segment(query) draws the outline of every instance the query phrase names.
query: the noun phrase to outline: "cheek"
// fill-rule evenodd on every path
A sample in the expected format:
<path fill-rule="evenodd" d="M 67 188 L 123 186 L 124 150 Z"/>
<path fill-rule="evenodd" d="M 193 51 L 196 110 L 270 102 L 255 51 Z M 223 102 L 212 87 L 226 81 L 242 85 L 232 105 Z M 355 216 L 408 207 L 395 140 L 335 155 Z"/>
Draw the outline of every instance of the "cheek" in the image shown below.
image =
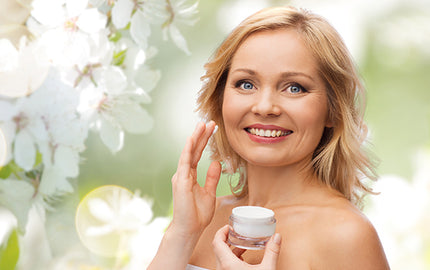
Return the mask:
<path fill-rule="evenodd" d="M 237 121 L 238 116 L 240 111 L 240 107 L 239 100 L 235 99 L 235 95 L 230 92 L 230 91 L 226 90 L 224 94 L 223 102 L 222 107 L 222 115 L 225 125 L 231 124 Z"/>
<path fill-rule="evenodd" d="M 319 100 L 315 102 L 308 102 L 305 104 L 295 104 L 298 106 L 294 109 L 294 117 L 296 122 L 299 128 L 313 132 L 315 136 L 319 136 L 319 132 L 321 135 L 324 129 L 328 124 L 328 112 L 327 105 Z M 290 107 L 290 112 L 294 108 Z"/>

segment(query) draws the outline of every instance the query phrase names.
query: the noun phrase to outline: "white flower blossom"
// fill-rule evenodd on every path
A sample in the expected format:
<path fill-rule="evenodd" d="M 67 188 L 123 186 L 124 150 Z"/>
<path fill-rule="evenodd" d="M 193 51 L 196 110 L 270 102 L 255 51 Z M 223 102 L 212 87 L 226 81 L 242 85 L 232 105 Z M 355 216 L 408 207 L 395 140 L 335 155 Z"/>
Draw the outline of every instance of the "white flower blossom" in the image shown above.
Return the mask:
<path fill-rule="evenodd" d="M 180 23 L 193 24 L 197 3 L 190 6 L 182 0 L 32 0 L 27 3 L 30 16 L 21 27 L 26 29 L 27 36 L 14 43 L 7 39 L 0 39 L 0 173 L 0 206 L 8 209 L 16 218 L 19 231 L 28 230 L 20 240 L 20 258 L 16 268 L 60 269 L 92 266 L 96 267 L 95 263 L 86 261 L 90 256 L 79 256 L 59 261 L 52 257 L 45 226 L 45 209 L 53 209 L 53 202 L 64 194 L 74 191 L 69 179 L 79 177 L 80 154 L 85 150 L 85 143 L 90 127 L 98 132 L 104 144 L 114 153 L 122 149 L 125 132 L 140 134 L 148 132 L 153 127 L 153 120 L 143 106 L 151 101 L 150 92 L 154 89 L 160 78 L 160 71 L 151 69 L 147 61 L 157 53 L 157 49 L 149 45 L 149 38 L 154 29 L 163 29 L 165 38 L 169 36 L 179 48 L 189 53 L 186 42 L 177 27 Z M 153 218 L 151 203 L 135 194 L 117 193 L 114 197 L 94 198 L 88 201 L 88 208 L 94 222 L 84 230 L 85 237 L 103 242 L 95 244 L 95 248 L 108 248 L 100 253 L 91 248 L 94 253 L 116 257 L 116 265 L 129 270 L 144 269 L 152 258 L 168 223 L 168 218 Z M 35 243 L 42 248 L 33 252 Z"/>
<path fill-rule="evenodd" d="M 8 133 L 14 143 L 13 153 L 13 157 L 17 165 L 26 170 L 31 170 L 34 164 L 36 155 L 36 141 L 43 141 L 47 140 L 47 133 L 39 109 L 32 104 L 29 97 L 25 97 L 18 100 L 13 104 L 0 100 L 0 122 L 3 122 L 3 130 Z"/>
<path fill-rule="evenodd" d="M 0 182 L 0 206 L 4 206 L 12 212 L 18 221 L 17 224 L 21 232 L 25 231 L 25 226 L 27 223 L 28 217 L 28 213 L 34 201 L 35 190 L 33 186 L 29 183 L 25 181 L 13 179 L 2 179 Z"/>
<path fill-rule="evenodd" d="M 95 8 L 88 8 L 88 0 L 70 0 L 64 1 L 58 0 L 35 0 L 33 3 L 32 17 L 36 22 L 29 25 L 30 29 L 34 32 L 41 31 L 39 35 L 39 40 L 47 48 L 47 52 L 52 63 L 59 66 L 65 67 L 78 65 L 82 66 L 87 60 L 92 52 L 90 47 L 92 36 L 96 36 L 105 30 L 107 19 L 106 15 L 102 14 Z"/>
<path fill-rule="evenodd" d="M 164 234 L 165 230 L 170 222 L 170 218 L 164 217 L 156 217 L 152 222 L 140 227 L 138 233 L 131 239 L 130 244 L 130 261 L 127 265 L 124 270 L 131 270 L 146 269 L 149 265 L 155 256 Z"/>
<path fill-rule="evenodd" d="M 141 226 L 149 222 L 152 218 L 151 206 L 148 202 L 137 196 L 130 197 L 120 191 L 118 197 L 111 197 L 109 201 L 99 198 L 93 198 L 88 201 L 88 206 L 91 213 L 102 225 L 88 227 L 86 233 L 89 236 L 99 236 L 114 232 L 121 233 L 137 232 Z"/>
<path fill-rule="evenodd" d="M 163 5 L 160 1 L 156 0 L 117 0 L 112 9 L 112 24 L 118 29 L 123 29 L 130 23 L 130 34 L 133 39 L 140 47 L 145 48 L 147 47 L 147 40 L 151 33 L 151 29 L 150 26 L 151 22 L 155 22 L 157 15 L 162 13 Z"/>
<path fill-rule="evenodd" d="M 97 87 L 93 86 L 86 89 L 81 94 L 81 100 L 78 109 L 81 113 L 83 118 L 88 120 L 100 133 L 101 138 L 105 145 L 113 152 L 117 152 L 122 148 L 123 144 L 124 129 L 131 133 L 147 133 L 152 127 L 153 123 L 152 119 L 145 109 L 140 106 L 139 100 L 134 100 L 141 95 L 134 91 L 126 91 L 127 81 L 123 72 L 119 67 L 111 66 L 98 70 L 95 74 L 95 80 L 99 83 Z"/>
<path fill-rule="evenodd" d="M 77 92 L 58 80 L 54 74 L 47 78 L 42 86 L 30 96 L 19 99 L 14 104 L 0 101 L 4 105 L 0 107 L 0 122 L 13 123 L 2 127 L 8 134 L 12 134 L 14 143 L 12 156 L 17 165 L 27 171 L 32 170 L 35 164 L 36 155 L 38 151 L 42 154 L 44 170 L 39 191 L 46 195 L 52 195 L 58 190 L 71 192 L 71 188 L 65 178 L 78 176 L 79 153 L 85 149 L 84 142 L 87 135 L 87 129 L 77 117 L 76 109 L 78 102 Z"/>
<path fill-rule="evenodd" d="M 163 35 L 164 39 L 168 39 L 168 35 L 172 39 L 176 46 L 182 50 L 189 55 L 191 54 L 189 50 L 185 39 L 178 29 L 177 24 L 183 24 L 192 25 L 196 23 L 196 18 L 198 1 L 191 5 L 187 4 L 187 0 L 166 0 L 166 7 L 164 12 L 165 20 L 162 26 L 163 28 Z"/>
<path fill-rule="evenodd" d="M 39 42 L 27 43 L 26 38 L 22 38 L 17 50 L 8 39 L 0 39 L 0 97 L 16 98 L 28 95 L 37 89 L 43 82 L 47 75 L 49 67 L 48 61 L 44 49 Z"/>
<path fill-rule="evenodd" d="M 103 186 L 94 190 L 87 194 L 79 206 L 76 216 L 76 225 L 79 236 L 82 242 L 88 249 L 97 254 L 107 256 L 115 256 L 119 261 L 125 256 L 134 255 L 145 250 L 136 250 L 132 251 L 136 244 L 134 241 L 138 239 L 146 243 L 150 242 L 155 244 L 147 245 L 155 248 L 163 233 L 164 228 L 167 226 L 167 219 L 157 218 L 151 222 L 153 215 L 151 207 L 152 203 L 148 200 L 141 198 L 138 193 L 133 194 L 128 190 L 124 188 L 116 186 Z M 145 237 L 144 241 L 141 237 Z"/>

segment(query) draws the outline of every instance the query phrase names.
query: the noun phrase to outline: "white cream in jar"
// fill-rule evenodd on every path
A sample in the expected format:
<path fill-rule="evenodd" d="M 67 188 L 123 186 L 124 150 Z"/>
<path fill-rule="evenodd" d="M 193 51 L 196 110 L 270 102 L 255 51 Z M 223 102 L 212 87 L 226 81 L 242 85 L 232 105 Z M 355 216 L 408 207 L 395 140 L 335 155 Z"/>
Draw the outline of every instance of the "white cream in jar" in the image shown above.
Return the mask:
<path fill-rule="evenodd" d="M 276 224 L 276 220 L 274 216 L 274 212 L 271 210 L 266 208 L 255 206 L 241 206 L 233 209 L 230 218 L 230 227 L 228 241 L 231 245 L 246 249 L 264 249 L 267 242 L 275 232 Z"/>

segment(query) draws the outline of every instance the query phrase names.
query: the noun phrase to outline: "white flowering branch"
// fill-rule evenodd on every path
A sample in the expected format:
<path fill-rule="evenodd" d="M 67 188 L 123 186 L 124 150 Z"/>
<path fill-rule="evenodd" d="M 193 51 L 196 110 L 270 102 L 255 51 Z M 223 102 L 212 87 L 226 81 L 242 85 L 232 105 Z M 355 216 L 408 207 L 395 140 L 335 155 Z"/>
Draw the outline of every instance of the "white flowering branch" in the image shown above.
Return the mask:
<path fill-rule="evenodd" d="M 98 132 L 104 144 L 114 153 L 123 148 L 124 132 L 140 134 L 150 131 L 154 121 L 143 106 L 151 101 L 150 94 L 160 78 L 160 71 L 152 69 L 146 61 L 156 54 L 156 49 L 150 45 L 151 28 L 168 33 L 175 44 L 184 52 L 189 53 L 187 45 L 177 26 L 182 23 L 193 25 L 198 4 L 188 5 L 182 0 L 32 0 L 31 13 L 24 23 L 30 35 L 23 37 L 16 46 L 9 39 L 0 39 L 0 205 L 10 210 L 17 218 L 19 230 L 24 232 L 29 210 L 35 204 L 50 208 L 49 201 L 74 191 L 68 180 L 79 176 L 80 155 L 84 149 L 89 130 Z"/>

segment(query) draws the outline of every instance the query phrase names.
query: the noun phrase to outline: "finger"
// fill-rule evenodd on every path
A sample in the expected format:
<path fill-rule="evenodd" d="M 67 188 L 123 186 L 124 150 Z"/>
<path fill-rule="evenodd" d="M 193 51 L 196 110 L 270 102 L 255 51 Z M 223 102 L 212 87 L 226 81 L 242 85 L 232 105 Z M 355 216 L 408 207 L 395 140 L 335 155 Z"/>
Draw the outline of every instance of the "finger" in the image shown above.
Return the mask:
<path fill-rule="evenodd" d="M 238 250 L 232 251 L 227 243 L 226 244 L 227 240 L 229 231 L 229 227 L 227 224 L 216 232 L 212 245 L 213 243 L 213 250 L 216 256 L 217 264 L 217 269 L 245 269 L 243 268 L 249 269 L 250 265 L 243 262 L 243 260 L 239 260 L 236 254 L 242 255 Z"/>
<path fill-rule="evenodd" d="M 264 257 L 261 263 L 264 269 L 276 269 L 277 262 L 280 251 L 281 240 L 281 236 L 278 232 L 276 234 L 272 236 L 266 246 Z"/>
<path fill-rule="evenodd" d="M 231 260 L 232 257 L 235 257 L 230 248 L 227 244 L 226 242 L 228 237 L 229 227 L 228 225 L 225 225 L 217 231 L 215 235 L 212 243 L 214 252 L 216 256 L 219 261 Z"/>
<path fill-rule="evenodd" d="M 198 123 L 191 136 L 188 137 L 185 145 L 181 153 L 181 155 L 178 163 L 178 167 L 184 163 L 184 162 L 188 163 L 192 162 L 188 160 L 188 156 L 186 160 L 185 157 L 185 152 L 189 152 L 190 154 L 192 153 L 197 140 L 195 139 L 198 137 L 203 133 L 203 130 L 205 127 L 203 123 Z M 191 145 L 188 145 L 189 141 L 190 140 Z M 189 148 L 187 147 L 192 146 Z"/>
<path fill-rule="evenodd" d="M 199 122 L 196 126 L 196 127 L 191 136 L 193 143 L 193 147 L 192 151 L 195 152 L 196 147 L 198 144 L 200 139 L 205 132 L 206 128 L 206 127 L 205 123 L 201 122 Z"/>
<path fill-rule="evenodd" d="M 190 174 L 191 152 L 193 143 L 191 138 L 189 136 L 186 141 L 186 143 L 181 154 L 178 164 L 178 166 L 176 174 L 176 182 L 178 182 L 184 179 L 188 179 L 188 178 Z"/>
<path fill-rule="evenodd" d="M 208 193 L 214 197 L 216 196 L 216 192 L 217 186 L 219 182 L 220 177 L 222 168 L 221 169 L 221 164 L 217 161 L 213 161 L 210 165 L 208 170 L 204 187 L 207 193 Z"/>
<path fill-rule="evenodd" d="M 205 128 L 202 133 L 201 133 L 199 138 L 196 138 L 193 159 L 191 165 L 192 168 L 196 168 L 198 163 L 207 144 L 209 140 L 209 139 L 213 133 L 216 125 L 214 121 L 210 121 L 207 125 L 204 126 Z"/>

